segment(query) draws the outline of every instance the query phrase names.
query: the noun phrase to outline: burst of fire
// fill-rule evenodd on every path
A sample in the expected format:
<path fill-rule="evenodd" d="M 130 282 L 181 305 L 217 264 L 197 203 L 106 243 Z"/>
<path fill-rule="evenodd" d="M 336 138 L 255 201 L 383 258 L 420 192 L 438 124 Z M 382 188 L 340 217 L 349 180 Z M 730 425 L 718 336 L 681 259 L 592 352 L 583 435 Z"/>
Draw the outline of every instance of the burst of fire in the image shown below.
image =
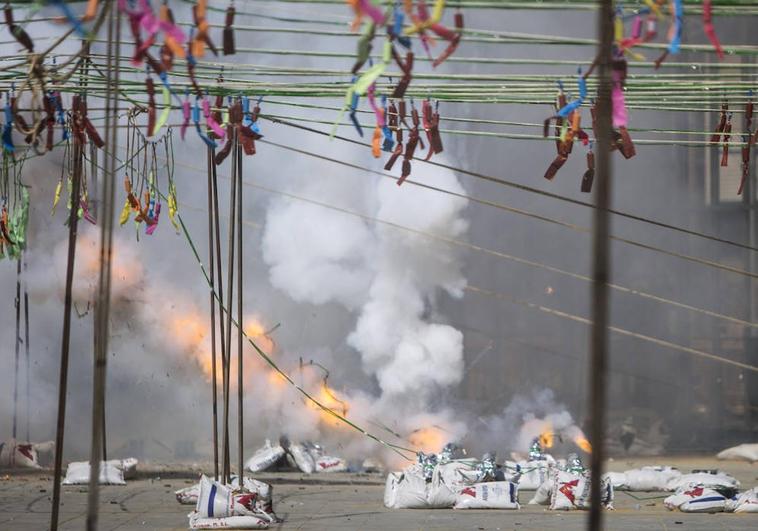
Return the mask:
<path fill-rule="evenodd" d="M 257 346 L 267 354 L 272 354 L 274 347 L 274 341 L 266 334 L 267 330 L 261 322 L 256 316 L 248 316 L 244 318 L 243 323 L 245 334 L 253 340 Z"/>
<path fill-rule="evenodd" d="M 539 436 L 539 441 L 543 449 L 548 449 L 553 447 L 555 434 L 553 432 L 551 427 L 543 432 Z"/>
<path fill-rule="evenodd" d="M 193 357 L 202 370 L 207 379 L 211 379 L 212 369 L 211 355 L 205 342 L 208 331 L 208 321 L 197 313 L 193 312 L 183 313 L 173 312 L 168 320 L 169 332 L 171 336 L 182 351 L 187 352 Z"/>
<path fill-rule="evenodd" d="M 274 387 L 280 389 L 284 388 L 288 383 L 284 376 L 278 372 L 274 370 L 270 370 L 267 377 L 269 383 Z"/>
<path fill-rule="evenodd" d="M 424 453 L 439 452 L 443 447 L 446 441 L 447 437 L 442 429 L 436 426 L 432 426 L 415 430 L 409 437 L 409 441 L 411 445 L 417 448 Z"/>
<path fill-rule="evenodd" d="M 579 436 L 574 439 L 574 441 L 584 452 L 588 453 L 592 453 L 592 447 L 589 441 L 583 436 Z"/>
<path fill-rule="evenodd" d="M 130 253 L 128 249 L 123 248 L 119 240 L 114 240 L 111 261 L 112 287 L 113 293 L 118 293 L 120 289 L 125 289 L 136 284 L 143 276 L 143 267 L 137 258 Z M 89 287 L 93 290 L 99 276 L 100 264 L 99 247 L 100 243 L 98 233 L 92 232 L 86 232 L 79 235 L 77 243 L 77 272 L 78 278 L 86 279 L 93 285 Z"/>
<path fill-rule="evenodd" d="M 324 382 L 318 392 L 314 394 L 314 398 L 322 405 L 340 415 L 346 417 L 350 409 L 349 403 L 336 391 L 328 386 Z M 326 411 L 314 403 L 309 401 L 309 405 L 318 412 L 320 419 L 323 423 L 337 427 L 341 427 L 345 426 L 342 422 L 335 418 L 330 412 Z"/>

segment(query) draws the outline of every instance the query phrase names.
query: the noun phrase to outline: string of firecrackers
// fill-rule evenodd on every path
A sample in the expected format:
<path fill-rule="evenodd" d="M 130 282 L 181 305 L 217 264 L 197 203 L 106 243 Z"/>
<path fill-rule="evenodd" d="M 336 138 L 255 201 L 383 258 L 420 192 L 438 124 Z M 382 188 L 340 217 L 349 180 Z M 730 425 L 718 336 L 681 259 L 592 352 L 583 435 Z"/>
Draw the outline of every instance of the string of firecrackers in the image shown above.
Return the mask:
<path fill-rule="evenodd" d="M 19 260 L 26 246 L 26 236 L 29 217 L 29 208 L 30 198 L 28 188 L 21 180 L 21 170 L 26 157 L 19 160 L 14 159 L 13 153 L 3 150 L 0 171 L 0 261 L 6 257 Z"/>
<path fill-rule="evenodd" d="M 633 49 L 656 38 L 658 21 L 664 18 L 664 7 L 669 7 L 669 25 L 666 37 L 669 44 L 662 55 L 654 61 L 657 70 L 668 56 L 679 53 L 684 22 L 683 0 L 643 0 L 647 7 L 633 11 L 633 15 L 625 15 L 622 7 L 618 5 L 614 18 L 614 28 L 613 59 L 611 67 L 611 93 L 613 137 L 610 150 L 619 151 L 626 160 L 635 156 L 636 150 L 628 130 L 628 113 L 625 101 L 627 66 L 626 56 L 630 56 L 639 61 L 644 61 L 645 57 Z M 557 154 L 544 175 L 546 179 L 553 180 L 570 155 L 576 138 L 589 148 L 586 156 L 587 168 L 582 178 L 580 190 L 585 193 L 591 193 L 594 177 L 594 161 L 593 144 L 588 135 L 581 127 L 581 108 L 587 97 L 586 79 L 591 75 L 597 62 L 596 60 L 585 74 L 578 72 L 578 97 L 568 103 L 561 81 L 556 102 L 557 114 L 545 120 L 543 136 L 548 137 L 550 123 L 554 118 Z M 702 18 L 704 30 L 720 59 L 725 56 L 712 22 L 712 0 L 702 0 Z M 743 149 L 743 178 L 740 187 L 740 194 L 749 171 L 750 143 Z M 596 139 L 596 126 L 595 105 L 593 100 L 591 110 L 593 135 Z M 632 19 L 630 36 L 625 36 L 625 21 Z M 750 129 L 750 119 L 746 110 L 746 132 Z M 727 153 L 725 147 L 721 165 L 725 164 Z M 748 103 L 750 118 L 752 115 L 752 100 Z M 729 138 L 727 133 L 725 145 Z"/>
<path fill-rule="evenodd" d="M 417 147 L 426 148 L 420 136 L 420 126 L 425 132 L 429 149 L 425 161 L 444 150 L 439 129 L 438 102 L 433 108 L 430 99 L 423 100 L 421 119 L 414 103 L 411 99 L 411 114 L 412 126 L 407 123 L 407 105 L 404 98 L 413 78 L 414 57 L 411 36 L 417 36 L 435 69 L 455 52 L 459 45 L 464 27 L 463 13 L 455 13 L 455 29 L 451 30 L 441 23 L 445 9 L 445 0 L 435 0 L 431 11 L 424 0 L 404 0 L 382 10 L 369 0 L 345 0 L 356 15 L 350 27 L 356 32 L 363 24 L 363 30 L 357 44 L 356 60 L 351 70 L 353 78 L 345 96 L 343 105 L 332 128 L 332 139 L 347 110 L 358 135 L 363 137 L 363 130 L 356 117 L 360 98 L 365 95 L 375 116 L 375 125 L 371 140 L 372 154 L 375 158 L 380 158 L 383 151 L 390 154 L 384 168 L 389 172 L 399 158 L 403 157 L 401 176 L 397 184 L 402 185 L 411 172 L 411 163 Z M 382 76 L 393 61 L 398 65 L 402 77 L 392 90 L 390 98 L 383 94 L 377 102 L 377 80 Z M 370 56 L 377 30 L 383 27 L 386 31 L 386 39 L 383 44 L 381 60 L 373 65 Z M 435 59 L 431 50 L 436 42 L 432 34 L 447 42 L 447 47 Z M 401 123 L 410 133 L 405 145 Z M 369 68 L 360 74 L 365 63 L 369 61 Z M 405 56 L 398 50 L 398 46 L 405 51 Z"/>
<path fill-rule="evenodd" d="M 436 0 L 431 12 L 424 1 L 404 0 L 401 8 L 399 3 L 383 12 L 369 0 L 348 0 L 356 15 L 353 27 L 357 29 L 365 17 L 366 27 L 358 43 L 357 59 L 353 68 L 354 80 L 347 92 L 338 123 L 347 107 L 358 134 L 362 136 L 363 132 L 356 115 L 359 96 L 366 95 L 376 118 L 372 141 L 372 154 L 378 158 L 383 150 L 391 154 L 385 168 L 390 170 L 402 154 L 403 160 L 400 184 L 410 175 L 410 163 L 418 145 L 426 149 L 419 134 L 420 126 L 419 114 L 412 99 L 411 127 L 406 120 L 404 95 L 412 80 L 413 58 L 409 36 L 417 34 L 431 60 L 431 32 L 448 41 L 448 47 L 432 64 L 437 66 L 453 53 L 458 46 L 463 29 L 463 15 L 456 12 L 456 31 L 451 31 L 440 23 L 445 7 L 445 0 Z M 188 92 L 181 104 L 184 118 L 181 133 L 183 139 L 192 118 L 197 134 L 208 146 L 217 147 L 214 138 L 223 140 L 226 132 L 216 113 L 210 113 L 210 103 L 194 77 L 195 58 L 204 56 L 207 46 L 216 56 L 219 52 L 210 37 L 207 19 L 207 1 L 201 0 L 193 5 L 194 28 L 188 39 L 177 25 L 169 7 L 164 2 L 156 16 L 147 0 L 118 0 L 118 8 L 127 15 L 135 44 L 132 63 L 139 66 L 144 61 L 157 73 L 162 83 L 163 111 L 156 119 L 155 86 L 149 74 L 145 82 L 148 99 L 148 138 L 156 135 L 168 120 L 172 96 L 177 98 L 167 79 L 175 58 L 187 58 L 187 72 L 196 95 L 195 106 L 191 107 Z M 655 35 L 655 19 L 662 16 L 663 0 L 645 0 L 649 10 L 636 12 L 631 38 L 623 38 L 623 13 L 618 14 L 616 24 L 616 44 L 620 57 L 614 64 L 614 123 L 617 139 L 613 146 L 628 158 L 634 155 L 634 146 L 626 128 L 627 119 L 623 92 L 626 73 L 624 54 L 639 55 L 632 52 L 632 47 L 651 40 Z M 576 137 L 588 145 L 588 136 L 581 128 L 580 108 L 586 96 L 586 77 L 591 70 L 580 81 L 580 97 L 566 105 L 562 87 L 558 97 L 558 113 L 556 117 L 557 156 L 544 175 L 551 180 L 567 159 Z M 422 121 L 429 149 L 426 160 L 443 150 L 439 129 L 438 103 L 433 107 L 428 99 L 422 103 Z M 391 97 L 400 100 L 396 108 L 394 100 L 388 105 L 386 96 L 382 96 L 380 105 L 376 99 L 376 82 L 394 58 L 403 74 Z M 682 0 L 671 0 L 669 7 L 672 17 L 669 32 L 670 47 L 655 63 L 659 66 L 669 53 L 679 52 L 682 28 Z M 359 76 L 357 74 L 369 57 L 377 26 L 387 24 L 387 35 L 381 61 Z M 236 50 L 232 28 L 235 12 L 231 3 L 227 9 L 223 37 L 224 55 L 234 54 Z M 253 154 L 250 144 L 259 133 L 250 129 L 250 114 L 245 113 L 246 119 L 230 126 L 240 130 L 247 154 Z M 703 19 L 706 32 L 720 56 L 723 54 L 712 26 L 710 0 L 703 1 Z M 34 48 L 24 30 L 13 23 L 12 11 L 6 8 L 6 21 L 13 35 L 30 51 Z M 48 128 L 48 147 L 55 116 L 49 111 L 61 101 L 45 97 L 47 118 L 39 123 Z M 594 165 L 590 142 L 590 150 L 587 156 L 588 169 L 583 179 L 582 190 L 591 190 Z M 99 3 L 91 1 L 81 22 L 68 17 L 74 26 L 93 19 Z M 161 33 L 164 37 L 159 62 L 148 52 Z M 404 61 L 395 47 L 394 41 L 408 50 Z M 645 35 L 641 34 L 642 14 L 648 14 Z M 404 146 L 401 124 L 409 131 L 408 143 Z M 206 121 L 204 133 L 199 120 L 201 107 Z M 4 129 L 4 144 L 13 142 Z M 13 123 L 12 117 L 6 120 L 6 126 Z M 411 25 L 404 26 L 406 15 Z M 218 95 L 216 109 L 222 104 Z M 24 121 L 19 115 L 16 124 Z M 237 100 L 237 108 L 243 104 Z"/>

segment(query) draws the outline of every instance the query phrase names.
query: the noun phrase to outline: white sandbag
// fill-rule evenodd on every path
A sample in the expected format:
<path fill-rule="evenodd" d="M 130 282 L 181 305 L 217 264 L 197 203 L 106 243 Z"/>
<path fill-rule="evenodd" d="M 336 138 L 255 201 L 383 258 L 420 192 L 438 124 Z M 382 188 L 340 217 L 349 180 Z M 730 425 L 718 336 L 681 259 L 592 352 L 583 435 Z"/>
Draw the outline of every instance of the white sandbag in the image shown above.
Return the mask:
<path fill-rule="evenodd" d="M 322 456 L 315 460 L 315 470 L 318 472 L 344 472 L 348 470 L 347 462 L 343 459 L 331 456 Z"/>
<path fill-rule="evenodd" d="M 138 460 L 135 458 L 125 458 L 120 461 L 120 465 L 116 462 L 116 466 L 120 466 L 123 473 L 124 479 L 127 480 L 133 479 L 136 475 Z"/>
<path fill-rule="evenodd" d="M 533 497 L 528 503 L 530 505 L 548 505 L 550 502 L 554 485 L 554 481 L 552 478 L 548 478 L 543 483 L 536 491 Z"/>
<path fill-rule="evenodd" d="M 667 482 L 665 490 L 672 491 L 676 491 L 683 488 L 687 488 L 699 485 L 712 488 L 716 487 L 739 488 L 740 484 L 735 478 L 725 473 L 720 472 L 715 474 L 704 472 L 684 474 L 673 478 Z"/>
<path fill-rule="evenodd" d="M 432 479 L 427 488 L 427 501 L 430 508 L 450 508 L 456 503 L 458 491 L 465 486 L 477 483 L 478 472 L 476 468 L 476 461 L 469 459 L 461 459 L 459 460 L 453 460 L 436 466 L 432 475 Z"/>
<path fill-rule="evenodd" d="M 538 460 L 534 461 L 523 461 L 518 463 L 520 476 L 518 482 L 520 490 L 535 490 L 539 488 L 549 476 L 552 468 L 550 462 L 546 460 Z"/>
<path fill-rule="evenodd" d="M 252 478 L 244 477 L 244 486 L 247 490 L 257 493 L 257 497 L 255 505 L 257 510 L 268 513 L 273 514 L 272 491 L 272 486 L 264 482 L 256 480 Z M 189 505 L 196 505 L 200 494 L 200 482 L 191 486 L 175 491 L 176 499 L 180 504 Z M 231 478 L 231 487 L 239 487 L 239 477 L 234 474 Z"/>
<path fill-rule="evenodd" d="M 109 460 L 100 463 L 100 469 L 99 484 L 110 485 L 125 485 L 124 471 L 126 467 L 132 475 L 136 470 L 137 460 L 133 458 L 123 460 Z M 74 485 L 89 484 L 90 474 L 90 466 L 89 462 L 73 462 L 68 465 L 65 478 L 62 483 L 65 485 Z"/>
<path fill-rule="evenodd" d="M 669 482 L 682 476 L 681 472 L 675 468 L 668 466 L 646 466 L 638 469 L 634 469 L 628 470 L 622 473 L 609 473 L 605 475 L 611 482 L 616 490 L 630 491 L 664 491 L 668 489 Z"/>
<path fill-rule="evenodd" d="M 725 508 L 726 499 L 723 495 L 716 491 L 707 487 L 699 486 L 688 488 L 681 488 L 674 494 L 667 497 L 663 502 L 664 506 L 670 510 L 679 510 L 683 512 L 690 512 L 694 513 L 703 512 L 723 512 Z"/>
<path fill-rule="evenodd" d="M 192 529 L 268 529 L 270 522 L 265 517 L 252 515 L 244 516 L 237 516 L 218 518 L 209 518 L 200 516 L 197 512 L 189 513 L 189 527 Z"/>
<path fill-rule="evenodd" d="M 16 467 L 31 468 L 40 468 L 37 446 L 33 443 L 23 442 L 11 439 L 7 441 L 0 442 L 0 467 L 7 467 L 12 468 Z"/>
<path fill-rule="evenodd" d="M 385 492 L 385 504 L 388 508 L 401 509 L 420 509 L 428 507 L 427 500 L 427 483 L 423 476 L 417 468 L 412 467 L 402 473 L 395 473 L 388 476 Z"/>
<path fill-rule="evenodd" d="M 291 456 L 292 461 L 294 461 L 294 465 L 302 472 L 306 474 L 312 474 L 316 469 L 316 464 L 310 452 L 302 445 L 292 443 L 288 449 L 288 460 Z"/>
<path fill-rule="evenodd" d="M 385 484 L 384 499 L 384 506 L 388 508 L 394 508 L 396 503 L 398 486 L 398 482 L 402 476 L 402 472 L 390 472 L 387 477 Z"/>
<path fill-rule="evenodd" d="M 430 508 L 450 508 L 455 504 L 457 488 L 456 487 L 460 479 L 457 472 L 462 466 L 453 462 L 449 462 L 442 465 L 437 465 L 433 472 L 431 481 L 427 486 L 427 503 Z"/>
<path fill-rule="evenodd" d="M 285 450 L 281 445 L 272 446 L 270 440 L 266 439 L 264 446 L 257 450 L 249 460 L 245 463 L 245 468 L 253 472 L 258 472 L 266 470 L 272 466 L 285 455 Z"/>
<path fill-rule="evenodd" d="M 610 481 L 614 488 L 619 490 L 623 490 L 626 485 L 626 476 L 625 472 L 608 472 L 603 475 L 609 481 Z"/>
<path fill-rule="evenodd" d="M 479 483 L 464 487 L 457 492 L 454 509 L 500 509 L 515 510 L 519 509 L 518 496 L 518 485 L 514 483 L 506 481 L 494 482 Z"/>
<path fill-rule="evenodd" d="M 277 520 L 272 512 L 262 510 L 262 505 L 270 505 L 270 500 L 267 504 L 261 502 L 258 492 L 252 489 L 241 489 L 225 485 L 202 475 L 200 482 L 200 490 L 195 511 L 201 518 L 223 518 L 237 516 L 255 516 L 265 519 L 270 522 Z"/>
<path fill-rule="evenodd" d="M 755 462 L 758 461 L 758 443 L 746 443 L 726 449 L 718 453 L 716 457 L 722 460 L 743 460 L 751 462 Z"/>
<path fill-rule="evenodd" d="M 726 500 L 725 505 L 725 511 L 739 513 L 758 513 L 758 487 L 754 487 L 738 495 L 731 499 Z"/>
<path fill-rule="evenodd" d="M 196 505 L 199 496 L 200 488 L 199 483 L 183 488 L 175 491 L 175 495 L 178 503 L 185 505 Z"/>
<path fill-rule="evenodd" d="M 589 483 L 584 476 L 571 473 L 566 471 L 556 470 L 554 476 L 550 507 L 551 510 L 572 510 L 586 507 L 589 494 Z"/>

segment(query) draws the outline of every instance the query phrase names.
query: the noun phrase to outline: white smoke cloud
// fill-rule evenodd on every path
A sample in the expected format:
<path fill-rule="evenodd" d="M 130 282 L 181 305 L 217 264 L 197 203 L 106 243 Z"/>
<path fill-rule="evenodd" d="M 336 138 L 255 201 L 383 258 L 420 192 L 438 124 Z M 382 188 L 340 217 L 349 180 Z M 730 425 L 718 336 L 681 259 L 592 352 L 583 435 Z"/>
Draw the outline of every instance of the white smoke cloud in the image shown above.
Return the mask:
<path fill-rule="evenodd" d="M 389 411 L 395 416 L 405 407 L 407 414 L 419 414 L 429 409 L 429 398 L 436 389 L 457 384 L 463 376 L 463 335 L 459 330 L 435 319 L 434 302 L 440 290 L 459 298 L 466 283 L 457 250 L 419 233 L 430 233 L 447 237 L 461 237 L 469 227 L 463 216 L 466 199 L 406 184 L 399 188 L 392 180 L 366 180 L 369 192 L 361 196 L 348 188 L 331 201 L 337 204 L 351 204 L 370 219 L 362 219 L 306 203 L 289 200 L 272 200 L 267 213 L 263 239 L 263 258 L 268 265 L 271 283 L 297 301 L 319 304 L 335 301 L 356 313 L 356 325 L 345 341 L 360 354 L 364 370 L 376 377 L 381 393 L 377 406 L 370 409 L 378 416 Z M 462 194 L 464 189 L 451 171 L 416 163 L 412 178 Z M 417 232 L 398 229 L 391 224 L 403 225 Z M 442 424 L 453 415 L 443 415 Z M 409 431 L 420 426 L 403 426 Z M 332 189 L 333 193 L 340 194 L 340 189 Z"/>

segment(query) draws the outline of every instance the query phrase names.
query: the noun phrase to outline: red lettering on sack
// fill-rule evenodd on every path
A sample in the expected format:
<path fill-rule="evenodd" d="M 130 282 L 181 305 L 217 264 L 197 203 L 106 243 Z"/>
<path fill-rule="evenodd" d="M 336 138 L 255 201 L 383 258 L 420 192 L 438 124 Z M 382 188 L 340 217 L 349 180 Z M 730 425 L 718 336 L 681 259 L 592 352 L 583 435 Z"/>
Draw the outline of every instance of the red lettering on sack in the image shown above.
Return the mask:
<path fill-rule="evenodd" d="M 572 504 L 574 504 L 575 498 L 573 491 L 573 487 L 578 486 L 579 481 L 578 479 L 572 481 L 563 483 L 559 490 Z"/>
<path fill-rule="evenodd" d="M 253 493 L 251 494 L 247 494 L 241 495 L 236 498 L 236 503 L 244 507 L 249 510 L 254 510 L 254 505 L 257 498 L 257 494 Z"/>
<path fill-rule="evenodd" d="M 475 489 L 470 487 L 463 488 L 460 492 L 461 495 L 468 495 L 472 497 L 476 497 L 476 493 Z"/>
<path fill-rule="evenodd" d="M 696 487 L 689 491 L 685 491 L 684 494 L 694 498 L 694 497 L 698 497 L 702 495 L 704 490 L 703 487 Z"/>
<path fill-rule="evenodd" d="M 23 456 L 32 461 L 34 460 L 32 453 L 32 445 L 30 444 L 21 444 L 16 447 L 17 451 L 23 455 Z"/>

